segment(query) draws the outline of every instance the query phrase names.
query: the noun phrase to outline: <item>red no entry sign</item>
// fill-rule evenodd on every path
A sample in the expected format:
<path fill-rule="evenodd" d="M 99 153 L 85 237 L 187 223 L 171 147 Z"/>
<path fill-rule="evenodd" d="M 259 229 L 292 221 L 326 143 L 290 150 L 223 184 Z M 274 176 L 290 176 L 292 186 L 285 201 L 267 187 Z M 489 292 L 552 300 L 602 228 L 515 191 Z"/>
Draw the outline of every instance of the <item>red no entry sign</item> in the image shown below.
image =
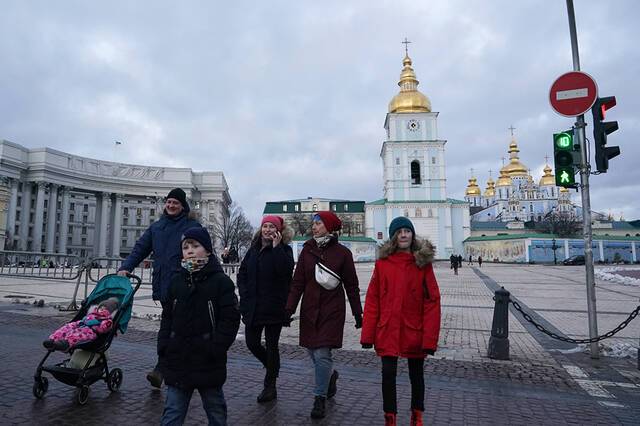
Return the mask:
<path fill-rule="evenodd" d="M 555 80 L 550 89 L 549 96 L 549 100 L 552 107 L 558 114 L 569 117 L 581 115 L 588 111 L 593 105 L 597 98 L 597 85 L 594 79 L 589 75 L 583 72 L 577 71 L 573 71 L 562 75 Z"/>

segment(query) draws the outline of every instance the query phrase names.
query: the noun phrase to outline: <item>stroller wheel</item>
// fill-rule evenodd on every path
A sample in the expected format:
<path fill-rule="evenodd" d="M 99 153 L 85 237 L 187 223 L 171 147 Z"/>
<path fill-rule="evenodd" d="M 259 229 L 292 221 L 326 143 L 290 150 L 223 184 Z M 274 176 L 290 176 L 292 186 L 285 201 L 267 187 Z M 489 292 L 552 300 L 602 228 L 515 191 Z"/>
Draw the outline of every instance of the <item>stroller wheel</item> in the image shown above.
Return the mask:
<path fill-rule="evenodd" d="M 123 379 L 123 373 L 121 369 L 117 368 L 111 370 L 107 380 L 108 389 L 113 392 L 118 391 L 122 383 Z"/>
<path fill-rule="evenodd" d="M 78 404 L 81 405 L 85 405 L 88 400 L 89 392 L 89 387 L 85 385 L 82 386 L 77 388 L 75 395 L 75 399 Z"/>
<path fill-rule="evenodd" d="M 36 398 L 40 399 L 44 398 L 43 397 L 46 393 L 48 389 L 48 379 L 45 377 L 40 377 L 39 379 L 35 379 L 33 387 L 33 394 Z"/>

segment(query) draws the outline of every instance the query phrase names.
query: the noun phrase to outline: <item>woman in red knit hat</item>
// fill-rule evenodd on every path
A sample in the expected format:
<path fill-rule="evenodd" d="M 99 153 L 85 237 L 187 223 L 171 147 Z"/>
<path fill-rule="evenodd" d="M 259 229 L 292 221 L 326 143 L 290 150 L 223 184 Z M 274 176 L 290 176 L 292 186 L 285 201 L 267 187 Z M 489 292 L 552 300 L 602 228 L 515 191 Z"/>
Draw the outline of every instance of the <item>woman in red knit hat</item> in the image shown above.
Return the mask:
<path fill-rule="evenodd" d="M 240 298 L 240 309 L 245 327 L 245 338 L 247 346 L 254 356 L 262 363 L 266 370 L 264 381 L 264 388 L 257 399 L 260 404 L 277 398 L 276 383 L 280 367 L 280 361 L 278 344 L 282 326 L 288 323 L 288 316 L 285 310 L 294 263 L 292 248 L 288 244 L 291 237 L 283 218 L 273 215 L 263 216 L 260 228 L 254 237 L 252 243 L 241 264 L 237 278 L 237 282 Z M 263 331 L 266 347 L 261 344 Z"/>
<path fill-rule="evenodd" d="M 302 301 L 300 312 L 300 346 L 307 348 L 315 369 L 314 405 L 311 414 L 311 418 L 323 418 L 325 414 L 325 401 L 336 394 L 338 373 L 333 367 L 331 350 L 342 346 L 345 317 L 345 290 L 347 295 L 357 328 L 362 326 L 362 308 L 360 300 L 358 280 L 352 254 L 349 249 L 338 243 L 337 233 L 341 227 L 341 221 L 333 212 L 321 211 L 314 216 L 312 226 L 313 238 L 305 242 L 297 263 L 286 308 L 289 316 L 295 312 L 301 297 Z"/>

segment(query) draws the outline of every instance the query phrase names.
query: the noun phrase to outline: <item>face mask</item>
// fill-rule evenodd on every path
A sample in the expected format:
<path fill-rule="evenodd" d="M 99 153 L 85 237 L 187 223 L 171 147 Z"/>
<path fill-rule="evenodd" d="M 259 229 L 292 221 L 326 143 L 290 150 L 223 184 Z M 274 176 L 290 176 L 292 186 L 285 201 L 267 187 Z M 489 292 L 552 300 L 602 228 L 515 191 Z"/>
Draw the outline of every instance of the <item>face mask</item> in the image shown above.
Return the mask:
<path fill-rule="evenodd" d="M 182 259 L 181 263 L 181 267 L 191 273 L 199 270 L 207 264 L 209 259 L 207 256 L 202 258 L 194 258 Z"/>

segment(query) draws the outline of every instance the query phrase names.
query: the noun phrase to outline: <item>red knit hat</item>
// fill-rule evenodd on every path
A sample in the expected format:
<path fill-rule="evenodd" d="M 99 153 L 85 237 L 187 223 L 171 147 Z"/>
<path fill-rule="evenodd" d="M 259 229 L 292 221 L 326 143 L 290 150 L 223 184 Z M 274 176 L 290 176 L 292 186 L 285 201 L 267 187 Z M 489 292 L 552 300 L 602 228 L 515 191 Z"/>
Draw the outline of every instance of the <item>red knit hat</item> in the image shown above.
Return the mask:
<path fill-rule="evenodd" d="M 278 231 L 282 231 L 284 221 L 282 217 L 275 215 L 267 215 L 263 217 L 261 224 L 262 225 L 267 222 L 271 223 L 276 227 Z"/>
<path fill-rule="evenodd" d="M 338 216 L 333 213 L 329 211 L 318 211 L 313 217 L 318 216 L 325 226 L 328 232 L 332 233 L 340 230 L 342 226 L 342 223 Z"/>

